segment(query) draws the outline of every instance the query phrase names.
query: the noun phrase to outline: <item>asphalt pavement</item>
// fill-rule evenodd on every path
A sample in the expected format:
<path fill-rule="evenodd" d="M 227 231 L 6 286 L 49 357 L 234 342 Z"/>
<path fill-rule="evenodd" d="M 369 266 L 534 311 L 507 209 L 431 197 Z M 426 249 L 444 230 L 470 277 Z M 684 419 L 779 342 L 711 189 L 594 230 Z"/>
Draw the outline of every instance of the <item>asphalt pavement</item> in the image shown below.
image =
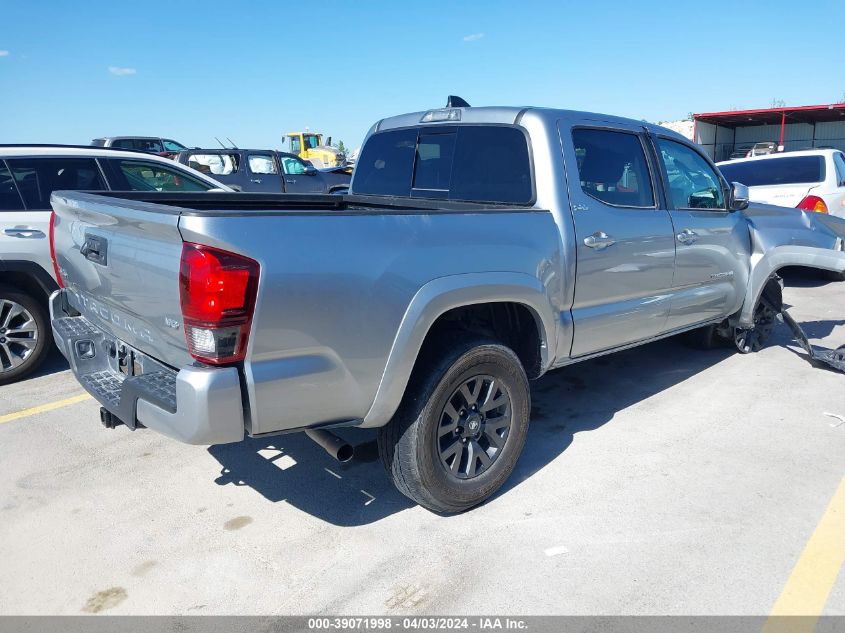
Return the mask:
<path fill-rule="evenodd" d="M 356 460 L 339 465 L 303 435 L 288 435 L 208 448 L 183 445 L 149 431 L 103 430 L 96 402 L 78 397 L 83 392 L 57 353 L 35 377 L 0 390 L 0 614 L 585 614 L 768 614 L 793 597 L 808 568 L 817 580 L 797 609 L 845 615 L 845 575 L 841 571 L 841 540 L 818 538 L 843 526 L 845 457 L 845 374 L 811 366 L 782 323 L 772 342 L 758 354 L 740 355 L 727 348 L 701 352 L 670 339 L 558 370 L 533 383 L 533 417 L 525 452 L 508 484 L 488 503 L 460 516 L 442 517 L 415 506 L 392 488 L 378 460 L 372 431 L 344 432 L 358 447 Z M 828 283 L 810 274 L 790 273 L 784 297 L 814 343 L 831 348 L 845 343 L 845 283 Z"/>

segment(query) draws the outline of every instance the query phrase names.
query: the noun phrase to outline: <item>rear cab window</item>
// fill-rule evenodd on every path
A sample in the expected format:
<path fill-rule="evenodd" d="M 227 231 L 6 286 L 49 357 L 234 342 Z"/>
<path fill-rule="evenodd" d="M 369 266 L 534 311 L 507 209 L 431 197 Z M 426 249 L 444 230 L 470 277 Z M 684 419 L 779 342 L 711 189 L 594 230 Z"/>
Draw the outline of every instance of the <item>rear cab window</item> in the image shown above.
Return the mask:
<path fill-rule="evenodd" d="M 786 184 L 807 184 L 823 182 L 825 178 L 825 164 L 824 157 L 819 155 L 808 156 L 787 156 L 772 158 L 764 158 L 733 163 L 720 164 L 719 169 L 729 182 L 738 182 L 750 187 L 755 186 L 768 186 Z"/>
<path fill-rule="evenodd" d="M 460 126 L 429 126 L 385 131 L 373 134 L 364 146 L 357 164 L 352 189 L 354 194 L 440 199 L 444 200 L 529 205 L 534 199 L 532 172 L 527 135 L 515 126 L 464 125 Z"/>
<path fill-rule="evenodd" d="M 56 190 L 80 190 L 95 191 L 108 189 L 95 159 L 91 158 L 28 158 L 26 159 L 7 159 L 7 164 L 18 190 L 23 198 L 27 209 L 38 210 L 50 210 L 50 194 Z"/>

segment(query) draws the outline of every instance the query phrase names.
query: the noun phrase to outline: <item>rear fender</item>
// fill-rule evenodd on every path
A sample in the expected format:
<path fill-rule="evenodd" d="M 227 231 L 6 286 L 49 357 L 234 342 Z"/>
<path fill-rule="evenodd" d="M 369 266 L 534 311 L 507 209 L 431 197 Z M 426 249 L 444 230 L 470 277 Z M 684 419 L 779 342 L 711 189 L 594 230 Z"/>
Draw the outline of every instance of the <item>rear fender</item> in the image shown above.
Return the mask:
<path fill-rule="evenodd" d="M 480 303 L 509 302 L 525 305 L 534 316 L 541 342 L 541 368 L 544 372 L 553 360 L 550 356 L 556 345 L 556 323 L 553 311 L 539 280 L 524 273 L 493 272 L 454 275 L 431 280 L 415 294 L 404 315 L 393 343 L 382 378 L 372 405 L 363 422 L 362 427 L 375 427 L 385 425 L 394 414 L 402 399 L 415 363 L 425 337 L 437 319 L 451 309 Z"/>

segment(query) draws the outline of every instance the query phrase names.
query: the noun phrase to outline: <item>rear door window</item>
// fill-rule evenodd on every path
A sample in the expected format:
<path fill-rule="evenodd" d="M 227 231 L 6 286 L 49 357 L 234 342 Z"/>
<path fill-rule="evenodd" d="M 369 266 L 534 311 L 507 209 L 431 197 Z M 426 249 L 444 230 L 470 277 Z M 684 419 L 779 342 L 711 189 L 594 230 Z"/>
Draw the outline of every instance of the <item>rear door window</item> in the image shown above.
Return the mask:
<path fill-rule="evenodd" d="M 729 182 L 737 182 L 750 186 L 767 186 L 785 184 L 807 184 L 823 182 L 825 177 L 824 157 L 816 155 L 808 156 L 788 156 L 772 158 L 764 158 L 733 163 L 720 164 L 719 169 Z"/>
<path fill-rule="evenodd" d="M 90 190 L 94 191 L 107 189 L 95 159 L 87 158 L 33 158 L 29 159 L 8 159 L 7 164 L 28 209 L 50 209 L 50 194 L 56 190 Z"/>
<path fill-rule="evenodd" d="M 0 211 L 16 211 L 23 210 L 24 206 L 21 198 L 19 194 L 11 173 L 6 167 L 4 163 L 0 160 Z"/>
<path fill-rule="evenodd" d="M 180 169 L 169 166 L 147 161 L 116 159 L 108 159 L 108 164 L 110 168 L 110 177 L 116 190 L 143 191 L 207 191 L 213 186 L 193 177 Z"/>
<path fill-rule="evenodd" d="M 577 159 L 580 187 L 585 194 L 607 204 L 623 207 L 652 208 L 655 204 L 650 174 L 641 140 L 636 133 L 622 131 L 585 128 L 577 128 L 572 131 L 573 142 Z"/>
<path fill-rule="evenodd" d="M 135 139 L 134 142 L 135 149 L 152 153 L 160 153 L 164 151 L 161 141 L 157 139 Z"/>
<path fill-rule="evenodd" d="M 278 172 L 275 162 L 272 155 L 264 154 L 250 154 L 248 157 L 248 164 L 250 172 L 254 174 L 260 175 L 277 174 Z"/>
<path fill-rule="evenodd" d="M 239 168 L 240 156 L 236 153 L 216 153 L 206 154 L 199 153 L 195 154 L 189 154 L 187 158 L 187 165 L 194 169 L 212 177 L 217 176 L 227 176 L 237 172 Z"/>

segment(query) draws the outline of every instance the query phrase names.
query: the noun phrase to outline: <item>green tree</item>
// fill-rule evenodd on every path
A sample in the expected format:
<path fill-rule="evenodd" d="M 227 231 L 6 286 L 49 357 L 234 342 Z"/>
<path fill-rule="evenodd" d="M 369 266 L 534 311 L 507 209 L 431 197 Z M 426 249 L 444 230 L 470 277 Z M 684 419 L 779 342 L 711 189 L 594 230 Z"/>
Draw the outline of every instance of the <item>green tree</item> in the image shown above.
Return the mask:
<path fill-rule="evenodd" d="M 337 149 L 341 152 L 345 154 L 347 151 L 347 149 L 345 145 L 342 140 L 340 140 L 337 145 Z"/>

